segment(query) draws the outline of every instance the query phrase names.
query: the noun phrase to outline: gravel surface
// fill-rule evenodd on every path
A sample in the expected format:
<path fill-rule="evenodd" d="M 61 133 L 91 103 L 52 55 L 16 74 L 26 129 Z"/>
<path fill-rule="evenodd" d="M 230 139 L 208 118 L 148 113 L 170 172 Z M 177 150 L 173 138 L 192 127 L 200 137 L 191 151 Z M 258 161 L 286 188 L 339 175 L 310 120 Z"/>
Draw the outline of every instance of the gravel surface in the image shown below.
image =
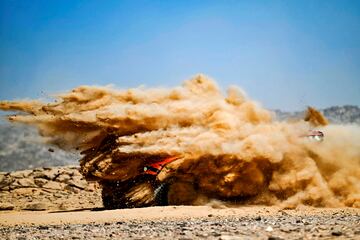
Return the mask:
<path fill-rule="evenodd" d="M 250 206 L 244 206 L 236 208 L 226 208 L 220 205 L 208 206 L 173 206 L 105 211 L 101 210 L 102 205 L 100 195 L 100 190 L 95 184 L 86 182 L 80 174 L 77 166 L 66 166 L 0 173 L 0 239 L 145 239 L 288 239 L 360 239 L 360 209 L 352 208 L 325 209 L 320 208 L 304 207 L 293 210 L 282 210 L 278 207 Z M 90 207 L 99 211 L 88 211 Z"/>
<path fill-rule="evenodd" d="M 360 217 L 359 212 L 350 212 L 339 209 L 328 213 L 304 214 L 298 213 L 294 215 L 285 211 L 281 210 L 275 214 L 266 216 L 262 215 L 242 216 L 214 216 L 210 213 L 207 217 L 195 218 L 187 218 L 170 220 L 166 219 L 148 220 L 135 220 L 112 222 L 84 224 L 47 225 L 33 226 L 14 226 L 0 227 L 0 238 L 5 239 L 118 239 L 203 239 L 302 239 L 330 239 L 334 238 L 345 239 L 360 239 Z"/>

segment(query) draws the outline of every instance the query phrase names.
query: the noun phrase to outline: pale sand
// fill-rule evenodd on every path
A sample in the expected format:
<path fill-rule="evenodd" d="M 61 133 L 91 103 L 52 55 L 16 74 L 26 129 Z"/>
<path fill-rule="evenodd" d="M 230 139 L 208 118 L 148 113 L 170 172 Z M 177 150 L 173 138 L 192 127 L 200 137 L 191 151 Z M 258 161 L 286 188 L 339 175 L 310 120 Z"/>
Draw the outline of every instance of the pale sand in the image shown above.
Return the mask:
<path fill-rule="evenodd" d="M 164 207 L 155 207 L 131 209 L 107 210 L 102 211 L 78 210 L 62 212 L 51 212 L 47 211 L 35 212 L 21 211 L 23 212 L 5 211 L 0 214 L 0 226 L 29 225 L 48 225 L 71 224 L 103 223 L 108 222 L 130 221 L 135 220 L 139 221 L 160 220 L 182 220 L 191 218 L 216 217 L 228 217 L 235 216 L 239 217 L 260 216 L 270 216 L 279 214 L 300 215 L 326 215 L 340 212 L 345 214 L 360 215 L 360 209 L 350 208 L 322 208 L 302 207 L 295 210 L 282 210 L 277 207 L 249 206 L 234 208 L 224 208 L 220 209 L 207 206 L 168 206 Z"/>

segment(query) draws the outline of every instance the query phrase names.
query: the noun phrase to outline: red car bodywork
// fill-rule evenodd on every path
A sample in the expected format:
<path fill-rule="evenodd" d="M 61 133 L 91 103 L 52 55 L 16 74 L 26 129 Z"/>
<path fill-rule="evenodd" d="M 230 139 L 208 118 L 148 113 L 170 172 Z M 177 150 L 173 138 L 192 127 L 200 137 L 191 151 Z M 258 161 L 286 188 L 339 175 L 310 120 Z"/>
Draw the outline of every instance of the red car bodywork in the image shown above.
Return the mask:
<path fill-rule="evenodd" d="M 154 176 L 158 175 L 165 165 L 174 161 L 179 158 L 177 157 L 168 157 L 161 161 L 153 163 L 149 165 L 144 167 L 144 174 L 154 175 Z"/>

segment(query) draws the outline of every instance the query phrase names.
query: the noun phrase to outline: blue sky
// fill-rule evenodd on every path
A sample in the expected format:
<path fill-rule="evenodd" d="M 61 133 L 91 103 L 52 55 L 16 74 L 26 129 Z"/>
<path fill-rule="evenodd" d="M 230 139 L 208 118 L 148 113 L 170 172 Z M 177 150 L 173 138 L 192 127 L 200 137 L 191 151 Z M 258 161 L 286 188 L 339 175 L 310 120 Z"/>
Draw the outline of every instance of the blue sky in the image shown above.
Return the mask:
<path fill-rule="evenodd" d="M 224 91 L 228 85 L 235 84 L 244 89 L 250 97 L 273 109 L 298 110 L 310 105 L 322 108 L 334 105 L 353 104 L 360 105 L 360 1 L 330 1 L 230 1 L 123 1 L 31 0 L 0 0 L 0 100 L 31 98 L 40 98 L 81 85 L 100 85 L 113 84 L 118 88 L 127 88 L 142 85 L 150 87 L 160 86 L 171 87 L 198 73 L 205 73 L 216 80 Z"/>

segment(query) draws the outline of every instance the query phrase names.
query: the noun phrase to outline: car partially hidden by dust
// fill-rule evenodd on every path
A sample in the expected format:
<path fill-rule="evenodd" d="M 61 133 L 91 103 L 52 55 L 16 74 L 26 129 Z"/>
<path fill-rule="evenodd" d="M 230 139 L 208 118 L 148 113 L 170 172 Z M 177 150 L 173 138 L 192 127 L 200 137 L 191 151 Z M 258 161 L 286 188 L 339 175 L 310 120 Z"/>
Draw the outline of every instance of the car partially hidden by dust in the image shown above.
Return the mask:
<path fill-rule="evenodd" d="M 272 167 L 265 161 L 259 160 L 249 163 L 244 162 L 238 171 L 242 178 L 242 185 L 237 184 L 231 187 L 231 180 L 234 176 L 230 174 L 226 175 L 225 182 L 220 183 L 215 179 L 222 179 L 217 177 L 205 184 L 196 175 L 196 168 L 200 168 L 201 173 L 206 166 L 192 166 L 188 168 L 181 167 L 186 165 L 186 159 L 181 156 L 123 156 L 123 164 L 128 165 L 118 171 L 113 171 L 110 176 L 105 177 L 101 180 L 97 179 L 102 187 L 102 198 L 105 209 L 127 208 L 172 205 L 201 204 L 201 199 L 206 198 L 214 198 L 233 201 L 241 201 L 257 195 L 265 189 L 271 177 Z M 308 134 L 304 137 L 308 139 L 312 142 L 321 142 L 324 138 L 324 132 L 317 130 L 310 130 Z M 213 156 L 206 156 L 208 162 L 212 162 L 214 167 L 222 161 L 231 161 L 232 156 L 224 156 L 220 159 Z M 223 188 L 235 188 L 238 190 L 227 191 L 223 194 L 215 187 L 220 185 Z M 213 187 L 214 191 L 210 193 L 201 190 L 204 186 L 214 184 L 214 186 L 208 186 L 209 188 Z M 93 176 L 94 172 L 86 172 L 82 172 L 86 175 L 90 181 Z M 83 159 L 83 169 L 87 160 Z M 207 178 L 212 179 L 212 175 Z M 227 176 L 230 181 L 226 181 Z M 104 145 L 113 145 L 109 143 Z"/>

